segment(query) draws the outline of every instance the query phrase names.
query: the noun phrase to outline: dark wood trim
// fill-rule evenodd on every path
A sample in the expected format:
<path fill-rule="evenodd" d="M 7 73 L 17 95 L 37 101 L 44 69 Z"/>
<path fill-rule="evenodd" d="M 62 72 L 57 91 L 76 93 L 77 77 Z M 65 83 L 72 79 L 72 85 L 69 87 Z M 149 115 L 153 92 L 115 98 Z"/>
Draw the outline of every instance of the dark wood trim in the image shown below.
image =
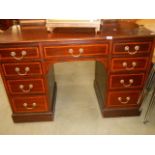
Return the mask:
<path fill-rule="evenodd" d="M 99 87 L 95 79 L 94 81 L 94 87 L 96 95 L 100 109 L 101 112 L 101 114 L 104 106 L 103 98 L 103 94 L 102 96 L 101 93 L 99 89 Z"/>
<path fill-rule="evenodd" d="M 40 113 L 26 114 L 17 114 L 13 113 L 12 115 L 13 121 L 16 123 L 18 123 L 23 122 L 21 123 L 26 122 L 36 122 L 40 121 L 38 122 L 43 121 L 53 121 L 54 117 L 54 114 L 52 112 L 49 112 L 45 113 Z"/>
<path fill-rule="evenodd" d="M 102 112 L 102 116 L 105 117 L 119 117 L 124 116 L 122 117 L 127 116 L 139 116 L 140 114 L 139 108 L 132 108 L 124 109 L 126 108 L 122 109 L 121 108 L 119 109 L 113 109 L 107 108 L 109 109 L 104 108 Z"/>

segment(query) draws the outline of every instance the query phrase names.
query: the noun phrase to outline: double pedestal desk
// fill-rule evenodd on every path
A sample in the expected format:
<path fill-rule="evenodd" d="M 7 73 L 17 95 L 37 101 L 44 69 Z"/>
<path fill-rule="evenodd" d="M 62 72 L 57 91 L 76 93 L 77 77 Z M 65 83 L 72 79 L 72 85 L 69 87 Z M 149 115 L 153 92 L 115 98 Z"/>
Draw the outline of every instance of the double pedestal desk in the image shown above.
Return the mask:
<path fill-rule="evenodd" d="M 101 29 L 98 34 L 93 33 L 71 32 L 62 32 L 48 33 L 45 27 L 33 27 L 20 29 L 14 26 L 0 35 L 0 71 L 13 113 L 12 116 L 14 122 L 48 121 L 52 121 L 54 117 L 54 110 L 56 99 L 57 86 L 55 80 L 53 67 L 55 63 L 73 61 L 96 61 L 95 68 L 95 74 L 94 87 L 98 101 L 103 117 L 134 116 L 140 114 L 137 101 L 141 92 L 150 69 L 153 52 L 154 35 L 152 35 L 150 31 L 143 28 L 136 27 L 128 28 L 124 27 L 117 29 Z"/>

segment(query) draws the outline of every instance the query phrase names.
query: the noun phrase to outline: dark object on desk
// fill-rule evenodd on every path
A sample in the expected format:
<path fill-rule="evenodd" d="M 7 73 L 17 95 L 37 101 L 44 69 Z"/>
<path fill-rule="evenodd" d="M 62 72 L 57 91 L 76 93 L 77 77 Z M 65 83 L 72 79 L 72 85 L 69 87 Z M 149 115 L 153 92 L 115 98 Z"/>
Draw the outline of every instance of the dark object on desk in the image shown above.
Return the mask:
<path fill-rule="evenodd" d="M 0 19 L 0 29 L 2 30 L 6 30 L 13 25 L 13 19 Z"/>
<path fill-rule="evenodd" d="M 53 31 L 53 33 L 61 33 L 65 34 L 63 33 L 74 34 L 72 35 L 81 33 L 82 35 L 82 33 L 85 34 L 89 34 L 89 35 L 93 34 L 94 36 L 95 32 L 95 29 L 93 28 L 75 28 L 69 27 L 65 28 L 61 27 L 63 28 L 55 28 Z"/>

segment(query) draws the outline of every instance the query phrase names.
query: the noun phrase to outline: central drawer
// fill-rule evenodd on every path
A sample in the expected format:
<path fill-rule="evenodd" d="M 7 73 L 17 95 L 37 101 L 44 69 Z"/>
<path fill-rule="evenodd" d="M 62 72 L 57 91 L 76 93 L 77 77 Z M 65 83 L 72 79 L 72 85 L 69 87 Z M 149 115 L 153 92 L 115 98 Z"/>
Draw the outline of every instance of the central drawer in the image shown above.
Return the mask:
<path fill-rule="evenodd" d="M 12 105 L 14 112 L 18 112 L 16 113 L 23 112 L 44 112 L 48 111 L 48 105 L 47 100 L 45 96 L 35 96 L 33 97 L 16 97 L 12 98 Z"/>
<path fill-rule="evenodd" d="M 106 55 L 108 52 L 108 44 L 102 43 L 104 44 L 94 44 L 88 45 L 90 44 L 84 45 L 80 45 L 64 46 L 51 46 L 43 47 L 44 49 L 44 57 L 48 59 L 48 58 L 61 57 L 73 58 L 86 57 L 93 56 Z"/>

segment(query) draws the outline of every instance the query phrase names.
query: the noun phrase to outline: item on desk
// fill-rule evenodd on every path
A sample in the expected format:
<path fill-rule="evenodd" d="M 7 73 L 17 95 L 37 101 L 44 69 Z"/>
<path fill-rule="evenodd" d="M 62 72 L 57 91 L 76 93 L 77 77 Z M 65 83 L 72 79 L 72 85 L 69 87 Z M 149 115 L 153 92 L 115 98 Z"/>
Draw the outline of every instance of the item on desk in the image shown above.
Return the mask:
<path fill-rule="evenodd" d="M 93 20 L 61 20 L 57 19 L 59 20 L 53 19 L 47 19 L 46 21 L 46 25 L 47 31 L 52 33 L 55 28 L 62 28 L 66 27 L 79 28 L 95 28 L 95 32 L 97 33 L 100 29 L 100 20 L 95 20 L 97 19 Z"/>

